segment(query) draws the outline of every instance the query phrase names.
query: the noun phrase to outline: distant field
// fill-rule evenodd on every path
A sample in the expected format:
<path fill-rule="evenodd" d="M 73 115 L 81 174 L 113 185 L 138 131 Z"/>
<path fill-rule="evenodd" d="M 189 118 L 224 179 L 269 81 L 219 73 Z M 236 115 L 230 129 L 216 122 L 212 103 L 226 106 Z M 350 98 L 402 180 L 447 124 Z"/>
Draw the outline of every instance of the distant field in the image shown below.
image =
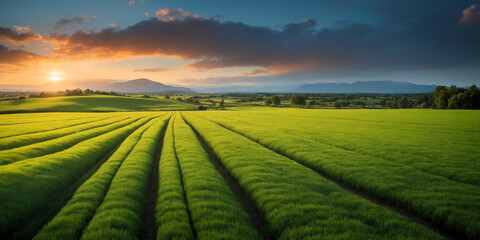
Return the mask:
<path fill-rule="evenodd" d="M 219 111 L 80 113 L 33 113 L 0 115 L 0 239 L 283 239 L 409 239 L 480 238 L 480 112 L 464 110 L 323 110 L 280 108 L 253 108 L 246 110 Z M 95 109 L 89 101 L 104 100 L 111 97 L 94 96 L 78 98 L 77 104 L 88 106 L 82 109 Z M 174 100 L 125 98 L 152 107 L 158 102 Z M 47 99 L 57 108 L 76 109 L 75 104 L 58 106 L 53 103 L 68 102 L 60 97 Z M 109 108 L 124 112 L 135 105 L 123 106 L 116 99 Z M 188 103 L 175 101 L 170 105 L 188 108 Z"/>
<path fill-rule="evenodd" d="M 16 100 L 0 101 L 0 112 L 13 112 L 17 111 L 30 112 L 53 111 L 78 112 L 91 111 L 146 111 L 169 110 L 190 110 L 198 108 L 198 106 L 191 103 L 166 99 L 162 97 L 158 98 L 124 97 L 116 96 L 91 95 L 93 96 L 77 96 L 61 97 L 39 98 L 32 98 L 20 100 Z"/>
<path fill-rule="evenodd" d="M 4 100 L 0 101 L 0 113 L 41 112 L 97 112 L 128 111 L 167 111 L 190 110 L 197 110 L 199 106 L 208 107 L 209 110 L 237 110 L 267 109 L 273 107 L 265 105 L 265 99 L 261 100 L 250 100 L 244 103 L 241 99 L 245 98 L 234 96 L 229 96 L 223 97 L 203 94 L 197 95 L 192 94 L 190 95 L 180 95 L 170 96 L 170 100 L 161 95 L 152 95 L 148 98 L 143 98 L 142 95 L 121 96 L 99 95 L 75 96 L 70 96 L 39 98 L 31 98 L 16 100 Z M 309 109 L 334 109 L 333 102 L 326 102 L 320 104 L 310 105 L 308 104 L 300 108 Z M 376 103 L 376 108 L 384 108 L 385 106 L 378 105 L 378 100 L 363 97 L 361 101 L 367 105 Z M 281 105 L 275 106 L 275 108 L 293 108 L 288 99 L 283 99 Z M 186 100 L 193 97 L 198 97 L 196 103 Z M 224 106 L 220 106 L 221 99 L 224 99 Z M 361 106 L 349 106 L 348 108 L 357 108 Z"/>

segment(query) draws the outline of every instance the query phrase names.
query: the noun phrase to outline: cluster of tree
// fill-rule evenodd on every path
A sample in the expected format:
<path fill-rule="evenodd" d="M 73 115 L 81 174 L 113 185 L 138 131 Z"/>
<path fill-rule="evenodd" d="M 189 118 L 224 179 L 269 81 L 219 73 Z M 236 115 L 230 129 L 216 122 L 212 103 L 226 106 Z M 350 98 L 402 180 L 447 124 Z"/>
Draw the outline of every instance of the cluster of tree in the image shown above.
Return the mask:
<path fill-rule="evenodd" d="M 387 103 L 387 99 L 383 98 L 379 100 L 379 105 L 386 106 L 396 109 L 415 108 L 428 108 L 431 106 L 430 103 L 430 97 L 426 96 L 420 96 L 415 98 L 399 97 L 391 97 Z"/>
<path fill-rule="evenodd" d="M 84 90 L 77 88 L 72 90 L 66 89 L 64 93 L 65 96 L 75 96 L 90 95 L 94 93 L 95 92 L 89 89 Z"/>
<path fill-rule="evenodd" d="M 474 85 L 473 85 L 467 89 L 462 88 L 458 88 L 454 85 L 447 89 L 445 86 L 438 86 L 435 90 L 432 97 L 432 107 L 435 109 L 480 109 L 480 90 Z"/>
<path fill-rule="evenodd" d="M 342 100 L 338 100 L 334 102 L 334 107 L 338 109 L 339 109 L 348 105 Z"/>
<path fill-rule="evenodd" d="M 290 98 L 290 104 L 294 106 L 302 106 L 306 105 L 306 100 L 304 96 L 300 95 L 292 95 Z"/>
<path fill-rule="evenodd" d="M 142 96 L 142 98 L 149 98 L 158 99 L 158 97 L 156 97 L 145 94 L 145 95 Z M 127 97 L 129 97 L 128 95 Z"/>
<path fill-rule="evenodd" d="M 189 97 L 185 99 L 185 101 L 190 102 L 197 104 L 200 104 L 200 102 L 201 101 L 197 100 L 202 98 L 198 96 L 191 96 L 193 97 Z"/>
<path fill-rule="evenodd" d="M 273 104 L 274 106 L 281 105 L 281 98 L 277 95 L 273 95 L 272 97 L 268 98 L 265 102 L 266 105 L 271 105 Z"/>
<path fill-rule="evenodd" d="M 261 95 L 258 95 L 254 97 L 241 97 L 236 101 L 239 102 L 248 102 L 263 101 L 264 99 L 265 98 Z"/>
<path fill-rule="evenodd" d="M 25 96 L 21 96 L 19 97 L 10 97 L 1 99 L 1 101 L 16 100 L 22 100 L 27 98 Z"/>
<path fill-rule="evenodd" d="M 66 91 L 48 92 L 41 92 L 37 94 L 33 93 L 29 95 L 29 98 L 45 98 L 49 97 L 66 96 L 82 96 L 95 94 L 104 95 L 113 95 L 117 96 L 118 94 L 112 91 L 108 92 L 100 91 L 94 91 L 90 89 L 87 89 L 83 90 L 78 88 L 72 90 L 68 89 L 64 90 Z"/>

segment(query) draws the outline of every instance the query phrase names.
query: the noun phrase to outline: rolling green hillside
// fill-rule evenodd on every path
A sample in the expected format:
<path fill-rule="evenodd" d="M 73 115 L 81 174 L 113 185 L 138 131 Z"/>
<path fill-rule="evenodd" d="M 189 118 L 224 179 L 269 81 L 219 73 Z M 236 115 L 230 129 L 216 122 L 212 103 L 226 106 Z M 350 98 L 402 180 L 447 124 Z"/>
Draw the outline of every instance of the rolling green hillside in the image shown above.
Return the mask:
<path fill-rule="evenodd" d="M 20 100 L 16 100 L 0 101 L 0 112 L 31 112 L 54 111 L 76 112 L 101 111 L 147 111 L 170 110 L 189 110 L 197 108 L 198 106 L 192 103 L 160 98 L 125 97 L 121 96 L 91 95 L 93 96 L 76 96 L 62 97 L 40 98 L 32 98 Z"/>

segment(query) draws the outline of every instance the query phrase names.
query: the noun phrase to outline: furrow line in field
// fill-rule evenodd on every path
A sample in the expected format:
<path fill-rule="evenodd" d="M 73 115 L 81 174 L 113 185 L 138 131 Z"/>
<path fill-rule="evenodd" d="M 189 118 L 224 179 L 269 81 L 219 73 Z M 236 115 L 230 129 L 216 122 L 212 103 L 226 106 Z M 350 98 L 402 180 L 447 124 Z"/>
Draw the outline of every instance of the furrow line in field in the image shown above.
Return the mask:
<path fill-rule="evenodd" d="M 293 158 L 287 155 L 282 152 L 268 146 L 259 141 L 256 140 L 245 134 L 230 128 L 218 122 L 211 120 L 205 119 L 216 124 L 221 127 L 234 133 L 249 139 L 274 152 L 302 165 L 303 166 L 310 169 L 314 171 L 324 178 L 334 183 L 347 191 L 371 202 L 378 205 L 385 207 L 406 217 L 412 221 L 422 225 L 442 235 L 447 239 L 457 239 L 462 236 L 457 235 L 438 226 L 434 223 L 428 219 L 408 211 L 393 204 L 389 203 L 369 194 L 351 187 L 348 184 L 333 177 L 324 172 L 320 171 L 317 169 Z"/>
<path fill-rule="evenodd" d="M 354 236 L 359 239 L 390 239 L 394 238 L 441 239 L 442 237 L 433 231 L 389 209 L 371 202 L 347 191 L 333 182 L 326 179 L 314 171 L 259 144 L 239 134 L 224 128 L 213 122 L 197 117 L 195 113 L 184 113 L 185 117 L 197 130 L 225 167 L 238 181 L 240 185 L 249 195 L 264 216 L 275 236 L 280 239 L 352 238 Z"/>
<path fill-rule="evenodd" d="M 193 232 L 188 213 L 187 206 L 184 200 L 184 191 L 180 177 L 180 169 L 174 153 L 173 144 L 173 130 L 172 126 L 174 117 L 173 116 L 169 123 L 165 133 L 159 165 L 159 176 L 158 180 L 159 184 L 155 213 L 155 220 L 157 231 L 157 239 L 178 239 L 193 240 L 194 238 Z"/>
<path fill-rule="evenodd" d="M 119 143 L 114 149 L 107 153 L 94 165 L 89 169 L 86 170 L 84 174 L 77 179 L 74 183 L 67 188 L 61 190 L 51 195 L 47 203 L 40 207 L 38 209 L 28 222 L 19 229 L 12 232 L 10 236 L 7 237 L 7 239 L 30 239 L 41 230 L 41 228 L 53 218 L 72 197 L 77 189 L 91 177 L 105 162 L 116 150 L 120 145 Z M 51 239 L 51 235 L 49 238 Z"/>
<path fill-rule="evenodd" d="M 342 150 L 348 152 L 350 152 L 361 155 L 380 159 L 384 161 L 392 162 L 398 164 L 399 164 L 406 166 L 411 167 L 413 166 L 405 162 L 393 161 L 385 157 L 364 152 L 354 149 L 349 149 L 345 147 L 335 145 L 330 143 L 324 142 L 321 141 L 315 138 L 310 139 L 302 137 L 298 137 L 307 140 L 312 140 L 317 142 L 323 144 Z M 446 180 L 458 183 L 467 184 L 476 187 L 480 187 L 480 182 L 479 182 L 472 180 L 465 180 L 459 179 L 455 177 L 450 176 L 450 177 L 440 173 L 434 172 L 429 168 L 427 169 L 415 166 L 414 168 L 420 171 L 433 176 L 436 176 L 444 178 Z M 427 158 L 432 161 L 429 163 L 434 164 L 434 159 L 430 158 Z M 291 134 L 291 133 L 286 132 L 286 133 Z"/>
<path fill-rule="evenodd" d="M 73 123 L 68 122 L 61 124 L 55 124 L 56 121 L 49 121 L 49 126 L 44 129 L 39 126 L 31 126 L 30 124 L 26 124 L 27 126 L 20 124 L 14 125 L 15 130 L 11 133 L 7 133 L 12 131 L 12 126 L 0 126 L 0 139 L 8 137 L 12 137 L 21 136 L 27 134 L 39 133 L 47 131 L 57 130 L 63 128 L 76 126 L 87 123 L 98 121 L 98 119 L 92 119 L 88 118 L 84 119 L 82 118 L 80 119 L 75 119 Z M 45 123 L 40 122 L 38 124 L 42 124 L 45 128 Z M 99 119 L 102 120 L 107 119 L 107 117 Z M 3 131 L 2 127 L 9 128 L 4 130 Z M 57 121 L 60 122 L 64 122 L 62 119 Z M 57 126 L 49 127 L 53 125 Z M 3 132 L 8 132 L 4 134 Z M 32 124 L 36 124 L 38 123 L 34 123 Z"/>
<path fill-rule="evenodd" d="M 91 219 L 95 211 L 102 202 L 114 176 L 125 159 L 130 153 L 148 127 L 158 120 L 159 117 L 151 120 L 140 127 L 123 141 L 119 145 L 110 156 L 106 162 L 87 180 L 75 192 L 68 202 L 56 215 L 34 238 L 36 240 L 57 238 L 58 239 L 79 239 L 81 235 L 82 231 Z"/>
<path fill-rule="evenodd" d="M 244 191 L 241 187 L 238 182 L 230 173 L 220 162 L 215 154 L 208 146 L 205 141 L 198 132 L 189 122 L 184 119 L 187 125 L 192 129 L 203 148 L 208 155 L 212 163 L 228 185 L 230 189 L 235 195 L 238 201 L 241 205 L 244 211 L 248 214 L 258 233 L 266 240 L 275 239 L 275 235 L 271 231 L 267 223 L 265 222 L 264 217 L 256 206 L 250 198 Z"/>
<path fill-rule="evenodd" d="M 35 158 L 35 161 L 22 161 L 0 167 L 0 171 L 0 208 L 0 236 L 7 235 L 24 225 L 29 221 L 30 217 L 34 215 L 35 211 L 48 203 L 49 197 L 68 188 L 89 169 L 133 132 L 137 128 L 145 123 L 154 116 L 138 120 L 126 126 L 113 130 L 108 133 L 83 142 L 78 144 L 74 147 L 56 154 Z"/>
<path fill-rule="evenodd" d="M 126 119 L 118 122 L 113 122 L 109 123 L 104 126 L 98 126 L 91 129 L 65 136 L 25 146 L 7 150 L 0 151 L 0 165 L 5 165 L 20 161 L 27 161 L 30 159 L 57 153 L 75 146 L 80 143 L 104 134 L 116 129 L 126 126 L 145 117 L 135 118 L 130 117 Z"/>
<path fill-rule="evenodd" d="M 142 135 L 137 143 L 118 169 L 110 184 L 109 188 L 104 197 L 102 202 L 96 210 L 94 215 L 82 233 L 81 239 L 138 239 L 141 233 L 142 227 L 142 214 L 147 200 L 148 186 L 148 182 L 155 155 L 157 143 L 162 132 L 166 125 L 168 118 L 163 118 L 153 123 Z"/>
<path fill-rule="evenodd" d="M 15 122 L 0 123 L 0 127 L 8 125 L 12 125 L 27 124 L 38 123 L 42 123 L 46 122 L 50 123 L 53 121 L 60 121 L 77 120 L 93 118 L 98 118 L 95 116 L 87 116 L 85 117 L 80 118 L 76 117 L 71 117 L 59 119 L 53 120 L 46 119 L 37 121 L 33 121 L 17 122 L 13 121 Z M 18 116 L 16 116 L 15 119 L 16 121 L 18 118 Z M 13 117 L 16 114 L 12 114 Z M 3 122 L 3 119 L 2 120 Z"/>
<path fill-rule="evenodd" d="M 162 150 L 163 146 L 163 139 L 164 139 L 167 127 L 164 127 L 160 135 L 156 149 L 154 160 L 151 171 L 150 176 L 148 190 L 148 195 L 147 199 L 142 216 L 143 222 L 142 233 L 141 231 L 140 239 L 145 240 L 156 240 L 157 229 L 155 226 L 155 210 L 159 185 L 158 181 L 159 177 L 159 164 Z M 171 116 L 169 116 L 166 125 L 169 123 Z"/>
<path fill-rule="evenodd" d="M 368 153 L 357 149 L 351 148 L 330 143 L 320 140 L 314 136 L 311 138 L 307 138 L 300 134 L 295 134 L 295 130 L 291 129 L 280 129 L 282 130 L 277 130 L 296 138 L 305 141 L 305 142 L 312 141 L 318 142 L 319 144 L 323 144 L 342 151 L 349 152 L 356 154 L 370 157 L 384 161 L 392 162 L 393 163 L 403 165 L 408 167 L 412 167 L 420 171 L 433 176 L 438 176 L 450 181 L 458 183 L 467 184 L 471 185 L 475 187 L 480 187 L 480 182 L 476 178 L 460 179 L 454 175 L 449 176 L 446 174 L 444 174 L 434 171 L 431 166 L 435 164 L 436 161 L 430 157 L 419 156 L 421 157 L 415 156 L 418 158 L 427 158 L 430 163 L 429 167 L 425 167 L 413 165 L 413 167 L 410 163 L 401 161 L 396 161 L 377 154 Z M 255 123 L 242 120 L 236 121 L 249 125 L 255 124 L 258 125 L 262 125 L 266 128 L 268 128 L 268 124 Z M 471 171 L 474 173 L 470 173 L 470 177 L 477 172 L 473 170 Z M 220 122 L 212 120 L 217 123 Z M 461 173 L 465 174 L 465 171 Z"/>
<path fill-rule="evenodd" d="M 0 139 L 0 151 L 5 150 L 11 150 L 20 147 L 25 147 L 29 145 L 49 140 L 56 138 L 68 136 L 75 134 L 82 131 L 89 130 L 101 127 L 109 124 L 127 119 L 129 117 L 116 117 L 118 118 L 98 119 L 98 120 L 74 126 L 53 130 L 35 133 L 26 134 L 18 136 L 7 137 Z"/>
<path fill-rule="evenodd" d="M 182 189 L 183 189 L 183 199 L 185 203 L 186 203 L 188 216 L 192 231 L 193 231 L 193 235 L 196 240 L 197 236 L 197 232 L 194 225 L 192 220 L 192 216 L 185 190 L 185 182 L 180 163 L 177 154 L 177 152 L 175 144 L 175 132 L 174 130 L 175 120 L 178 115 L 176 113 L 172 120 L 172 132 L 173 146 L 173 150 L 174 156 L 177 162 L 178 168 L 179 166 L 179 171 Z"/>

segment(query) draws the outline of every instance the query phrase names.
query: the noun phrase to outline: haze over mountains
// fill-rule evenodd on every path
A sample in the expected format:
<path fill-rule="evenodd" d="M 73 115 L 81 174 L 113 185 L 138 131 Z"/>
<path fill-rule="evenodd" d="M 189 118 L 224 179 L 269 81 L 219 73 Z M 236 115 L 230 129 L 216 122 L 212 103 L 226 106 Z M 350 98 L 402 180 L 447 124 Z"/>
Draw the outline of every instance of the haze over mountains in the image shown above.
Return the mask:
<path fill-rule="evenodd" d="M 436 89 L 436 85 L 419 85 L 407 82 L 381 81 L 359 81 L 352 83 L 324 83 L 308 84 L 292 89 L 292 92 L 301 93 L 427 93 L 432 92 Z"/>
<path fill-rule="evenodd" d="M 433 92 L 437 85 L 419 85 L 407 82 L 381 81 L 358 81 L 353 83 L 321 83 L 297 85 L 275 86 L 234 86 L 211 88 L 194 88 L 197 92 L 212 93 L 246 92 L 265 92 L 288 93 L 428 93 Z"/>
<path fill-rule="evenodd" d="M 58 91 L 68 89 L 73 89 L 77 88 L 84 89 L 89 89 L 103 91 L 112 91 L 120 93 L 136 93 L 140 94 L 147 93 L 194 93 L 192 89 L 184 87 L 177 87 L 164 84 L 144 78 L 139 79 L 124 81 L 106 80 L 102 79 L 98 80 L 92 80 L 80 82 L 68 81 L 54 82 L 37 85 L 0 85 L 0 91 Z"/>
<path fill-rule="evenodd" d="M 123 82 L 111 80 L 93 80 L 81 82 L 64 81 L 48 83 L 37 85 L 0 85 L 0 91 L 55 91 L 78 88 L 105 91 L 112 91 L 120 93 L 144 94 L 159 93 L 221 93 L 244 92 L 252 93 L 257 92 L 296 93 L 428 93 L 434 91 L 436 85 L 420 85 L 407 82 L 381 81 L 359 81 L 352 83 L 324 83 L 272 86 L 231 86 L 209 87 L 196 87 L 190 88 L 166 85 L 162 83 L 143 78 Z"/>

